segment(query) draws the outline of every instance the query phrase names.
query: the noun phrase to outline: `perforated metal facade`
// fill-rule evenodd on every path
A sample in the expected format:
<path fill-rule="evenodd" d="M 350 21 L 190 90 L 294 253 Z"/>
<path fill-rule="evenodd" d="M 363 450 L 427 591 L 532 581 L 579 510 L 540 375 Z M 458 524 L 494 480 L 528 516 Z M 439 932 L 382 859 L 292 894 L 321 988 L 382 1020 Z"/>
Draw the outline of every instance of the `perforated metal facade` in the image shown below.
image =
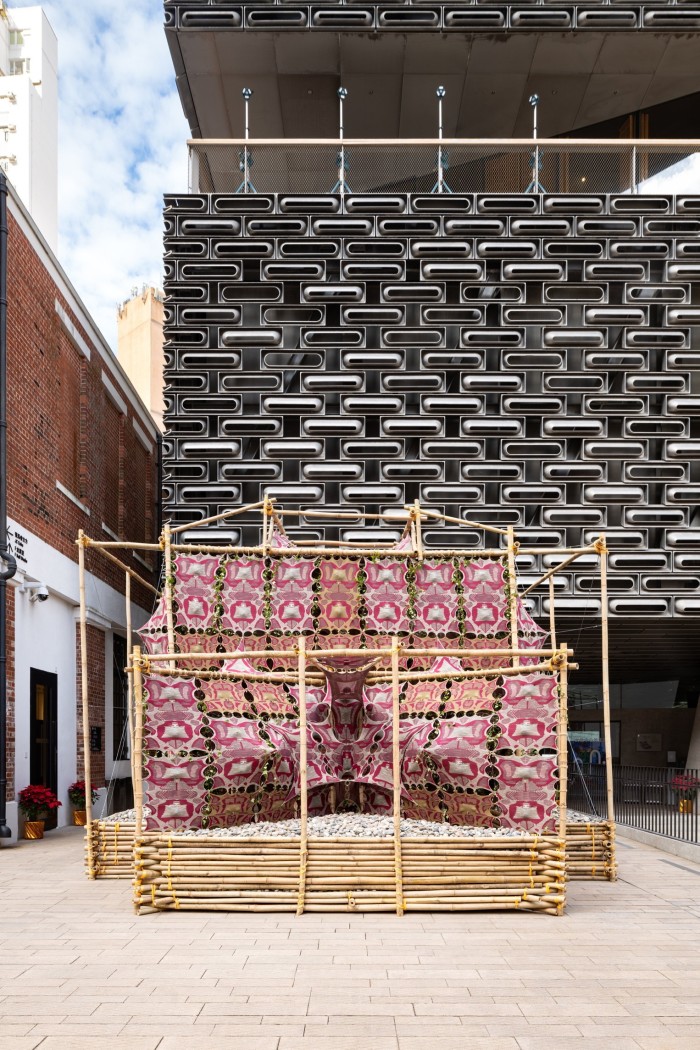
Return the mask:
<path fill-rule="evenodd" d="M 426 195 L 210 195 L 166 197 L 166 370 L 165 515 L 178 524 L 261 498 L 265 490 L 291 506 L 390 509 L 416 498 L 450 514 L 518 528 L 524 544 L 544 547 L 581 543 L 605 529 L 611 545 L 611 612 L 618 615 L 690 616 L 700 614 L 700 237 L 700 196 Z M 597 581 L 585 564 L 556 578 L 563 612 L 595 614 Z M 426 547 L 479 544 L 481 538 L 439 527 L 424 531 Z M 258 542 L 258 526 L 238 524 L 215 528 L 216 539 Z M 311 519 L 300 528 L 303 535 L 331 535 Z M 525 568 L 546 568 L 547 555 L 525 561 Z"/>
<path fill-rule="evenodd" d="M 651 31 L 668 30 L 679 32 L 700 29 L 700 6 L 690 3 L 627 3 L 622 6 L 612 0 L 592 4 L 583 0 L 572 3 L 518 3 L 478 2 L 462 3 L 446 0 L 430 3 L 414 0 L 374 3 L 298 3 L 293 0 L 279 0 L 273 3 L 232 3 L 225 0 L 166 0 L 166 26 L 179 30 L 325 30 L 377 32 L 436 31 L 442 32 L 503 31 L 537 32 L 541 31 L 639 29 Z"/>

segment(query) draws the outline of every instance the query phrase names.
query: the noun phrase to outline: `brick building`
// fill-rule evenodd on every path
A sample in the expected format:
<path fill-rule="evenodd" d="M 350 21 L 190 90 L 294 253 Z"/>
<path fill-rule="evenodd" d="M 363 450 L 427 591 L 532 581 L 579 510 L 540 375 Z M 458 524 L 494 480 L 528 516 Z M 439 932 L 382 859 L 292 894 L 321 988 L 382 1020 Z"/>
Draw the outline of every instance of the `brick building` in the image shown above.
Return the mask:
<path fill-rule="evenodd" d="M 96 539 L 152 540 L 157 531 L 157 480 L 158 430 L 18 196 L 8 186 L 7 314 L 8 460 L 8 543 L 19 568 L 7 592 L 8 750 L 8 822 L 16 834 L 18 819 L 15 794 L 28 783 L 42 783 L 55 789 L 62 804 L 57 823 L 70 822 L 67 786 L 82 774 L 82 734 L 80 714 L 77 535 L 80 528 Z M 86 592 L 89 621 L 90 715 L 93 782 L 105 793 L 105 784 L 129 776 L 124 667 L 127 653 L 123 571 L 88 550 Z M 135 629 L 149 614 L 152 595 L 136 584 L 132 588 L 132 616 Z M 156 565 L 135 554 L 128 564 L 148 580 Z"/>

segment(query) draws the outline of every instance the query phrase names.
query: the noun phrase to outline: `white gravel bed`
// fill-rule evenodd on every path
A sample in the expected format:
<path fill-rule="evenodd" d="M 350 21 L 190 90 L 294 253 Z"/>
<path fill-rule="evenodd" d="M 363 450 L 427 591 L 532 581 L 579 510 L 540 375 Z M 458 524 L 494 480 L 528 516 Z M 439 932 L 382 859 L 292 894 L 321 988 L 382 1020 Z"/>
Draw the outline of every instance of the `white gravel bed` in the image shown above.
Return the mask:
<path fill-rule="evenodd" d="M 335 814 L 318 817 L 310 817 L 308 821 L 308 833 L 310 837 L 393 837 L 393 818 L 366 814 Z M 401 835 L 407 837 L 435 837 L 458 838 L 481 837 L 516 837 L 522 834 L 521 830 L 508 828 L 483 828 L 467 826 L 458 826 L 430 821 L 403 818 L 401 822 Z M 301 826 L 299 818 L 276 822 L 263 822 L 246 824 L 225 828 L 183 830 L 176 833 L 181 836 L 192 837 L 201 836 L 231 838 L 242 837 L 293 837 L 299 835 Z M 136 814 L 134 809 L 129 809 L 100 818 L 105 824 L 134 823 Z M 591 824 L 604 823 L 604 819 L 569 809 L 566 820 L 571 823 Z"/>

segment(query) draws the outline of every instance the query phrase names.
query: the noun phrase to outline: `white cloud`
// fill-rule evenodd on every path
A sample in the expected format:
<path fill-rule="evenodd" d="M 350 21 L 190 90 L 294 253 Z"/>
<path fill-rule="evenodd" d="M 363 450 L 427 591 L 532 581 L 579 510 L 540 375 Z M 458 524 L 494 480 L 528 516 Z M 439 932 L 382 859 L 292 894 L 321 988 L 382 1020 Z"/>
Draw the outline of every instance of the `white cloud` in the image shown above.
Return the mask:
<path fill-rule="evenodd" d="M 44 0 L 43 7 L 59 40 L 59 259 L 111 346 L 116 347 L 116 304 L 129 296 L 132 288 L 143 283 L 162 284 L 162 195 L 166 192 L 181 192 L 187 188 L 186 124 L 176 90 L 174 73 L 163 29 L 162 0 L 141 0 L 127 5 L 106 0 Z M 37 0 L 14 0 L 12 8 L 34 6 Z"/>

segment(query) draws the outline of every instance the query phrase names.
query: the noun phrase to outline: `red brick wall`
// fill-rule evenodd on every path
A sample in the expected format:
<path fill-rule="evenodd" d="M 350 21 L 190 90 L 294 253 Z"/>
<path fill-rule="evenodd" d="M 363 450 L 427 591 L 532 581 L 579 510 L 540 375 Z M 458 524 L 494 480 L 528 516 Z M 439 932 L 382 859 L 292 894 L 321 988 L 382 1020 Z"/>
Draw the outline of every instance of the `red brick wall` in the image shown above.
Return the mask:
<path fill-rule="evenodd" d="M 141 419 L 128 404 L 126 417 L 114 406 L 101 377 L 106 372 L 123 401 L 128 401 L 117 379 L 117 368 L 98 351 L 11 211 L 16 207 L 10 199 L 8 221 L 8 515 L 19 524 L 77 563 L 76 537 L 80 528 L 97 541 L 112 538 L 101 530 L 103 522 L 122 539 L 155 540 L 156 448 L 149 455 L 138 439 L 133 423 Z M 104 634 L 90 627 L 90 681 L 91 725 L 102 725 L 102 755 L 92 755 L 93 783 L 104 783 Z M 12 669 L 14 609 L 14 595 L 8 587 L 8 639 L 9 755 L 8 798 L 14 798 L 14 673 Z M 123 594 L 125 573 L 96 552 L 86 551 L 86 569 Z M 90 361 L 82 354 L 64 328 L 56 310 L 57 300 L 91 350 Z M 132 599 L 145 608 L 152 607 L 152 594 L 133 582 Z M 142 562 L 119 550 L 118 555 L 142 576 L 150 577 Z M 89 516 L 56 487 L 57 480 L 91 510 Z M 82 763 L 82 732 L 78 731 L 79 759 Z M 79 669 L 79 646 L 75 651 Z"/>
<path fill-rule="evenodd" d="M 90 727 L 101 727 L 101 751 L 90 753 L 91 775 L 91 782 L 98 787 L 105 784 L 105 634 L 100 629 L 87 625 L 88 678 L 88 706 Z M 84 779 L 84 752 L 82 728 L 82 699 L 80 662 L 78 659 L 76 680 L 77 734 L 77 779 Z M 78 623 L 76 627 L 76 653 L 80 653 L 80 628 Z"/>
<path fill-rule="evenodd" d="M 114 372 L 93 347 L 89 361 L 80 353 L 61 323 L 54 304 L 57 299 L 89 346 L 91 341 L 11 214 L 9 218 L 8 266 L 8 507 L 10 517 L 77 562 L 76 536 L 82 527 L 93 539 L 109 539 L 100 529 L 103 521 L 123 539 L 152 540 L 155 514 L 151 509 L 149 536 L 145 536 L 146 501 L 155 497 L 156 453 L 147 454 L 134 429 L 132 409 L 122 421 L 101 379 L 105 370 L 119 391 Z M 89 570 L 123 593 L 123 573 L 94 552 L 87 552 Z M 58 480 L 90 509 L 89 517 L 55 487 Z M 134 599 L 148 606 L 151 598 L 135 587 Z M 142 564 L 127 557 L 128 564 L 143 574 Z"/>

